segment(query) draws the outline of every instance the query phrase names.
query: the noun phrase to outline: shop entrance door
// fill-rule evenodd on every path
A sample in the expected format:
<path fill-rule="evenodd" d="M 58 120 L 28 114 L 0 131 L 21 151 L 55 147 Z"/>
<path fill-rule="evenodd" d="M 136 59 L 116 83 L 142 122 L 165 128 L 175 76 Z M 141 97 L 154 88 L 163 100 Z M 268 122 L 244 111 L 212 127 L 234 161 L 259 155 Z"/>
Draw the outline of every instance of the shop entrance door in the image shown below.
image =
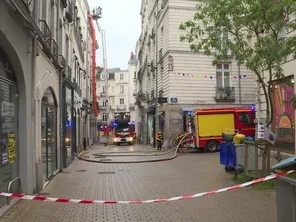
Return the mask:
<path fill-rule="evenodd" d="M 42 150 L 43 168 L 43 175 L 44 183 L 52 178 L 57 169 L 57 109 L 55 105 L 54 106 L 53 96 L 51 100 L 50 98 L 51 94 L 52 93 L 47 91 L 46 95 L 43 98 L 42 106 L 41 127 Z"/>

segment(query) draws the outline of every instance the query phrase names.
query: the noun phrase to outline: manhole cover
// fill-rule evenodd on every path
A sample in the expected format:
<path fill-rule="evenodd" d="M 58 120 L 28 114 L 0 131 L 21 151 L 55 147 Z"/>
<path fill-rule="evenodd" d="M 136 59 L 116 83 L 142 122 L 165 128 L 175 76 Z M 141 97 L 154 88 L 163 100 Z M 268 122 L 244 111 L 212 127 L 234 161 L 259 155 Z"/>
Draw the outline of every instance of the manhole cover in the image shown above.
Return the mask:
<path fill-rule="evenodd" d="M 115 172 L 98 172 L 98 174 L 115 174 Z"/>
<path fill-rule="evenodd" d="M 63 173 L 69 173 L 71 172 L 63 171 Z"/>
<path fill-rule="evenodd" d="M 103 162 L 104 161 L 111 161 L 111 159 L 100 159 L 99 161 Z"/>
<path fill-rule="evenodd" d="M 80 170 L 76 170 L 76 172 L 84 172 L 88 170 L 82 170 L 84 169 Z"/>

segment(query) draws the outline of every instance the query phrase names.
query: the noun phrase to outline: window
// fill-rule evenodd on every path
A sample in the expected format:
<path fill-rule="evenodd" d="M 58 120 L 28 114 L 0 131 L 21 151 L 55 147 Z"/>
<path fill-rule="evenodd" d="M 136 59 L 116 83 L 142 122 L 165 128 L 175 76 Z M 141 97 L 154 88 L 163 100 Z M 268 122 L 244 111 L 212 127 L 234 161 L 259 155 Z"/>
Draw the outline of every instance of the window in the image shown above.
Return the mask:
<path fill-rule="evenodd" d="M 124 74 L 122 73 L 120 73 L 120 80 L 124 80 Z"/>
<path fill-rule="evenodd" d="M 103 121 L 107 121 L 107 113 L 105 111 L 102 115 L 103 119 Z"/>
<path fill-rule="evenodd" d="M 120 93 L 124 93 L 124 86 L 122 85 L 120 85 Z"/>
<path fill-rule="evenodd" d="M 106 93 L 106 87 L 104 86 L 102 87 L 103 93 Z"/>
<path fill-rule="evenodd" d="M 114 79 L 114 73 L 110 73 L 109 75 L 109 79 Z"/>
<path fill-rule="evenodd" d="M 136 70 L 134 73 L 134 79 L 137 79 L 136 74 Z"/>
<path fill-rule="evenodd" d="M 230 64 L 226 63 L 222 64 L 217 64 L 216 69 L 217 84 L 217 88 L 224 89 L 222 88 L 230 87 Z"/>
<path fill-rule="evenodd" d="M 124 105 L 124 98 L 120 98 L 120 105 Z"/>
<path fill-rule="evenodd" d="M 106 100 L 104 98 L 103 103 L 103 107 L 106 107 Z"/>
<path fill-rule="evenodd" d="M 239 121 L 244 124 L 247 125 L 251 125 L 254 123 L 252 123 L 248 114 L 249 113 L 239 113 Z"/>

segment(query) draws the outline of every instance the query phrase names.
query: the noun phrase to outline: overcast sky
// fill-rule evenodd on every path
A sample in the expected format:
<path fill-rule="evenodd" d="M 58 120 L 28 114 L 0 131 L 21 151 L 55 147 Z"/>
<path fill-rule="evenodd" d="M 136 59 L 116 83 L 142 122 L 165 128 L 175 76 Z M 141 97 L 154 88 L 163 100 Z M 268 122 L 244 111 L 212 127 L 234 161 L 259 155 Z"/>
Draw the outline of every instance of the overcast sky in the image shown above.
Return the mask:
<path fill-rule="evenodd" d="M 122 69 L 127 69 L 127 65 L 131 52 L 135 50 L 136 42 L 140 36 L 141 26 L 140 8 L 141 4 L 141 0 L 88 0 L 90 8 L 100 6 L 102 9 L 102 17 L 99 21 L 101 29 L 104 29 L 106 33 L 107 68 L 114 68 L 119 67 Z M 97 65 L 103 67 L 101 34 L 97 32 L 97 37 L 100 47 L 97 52 Z"/>

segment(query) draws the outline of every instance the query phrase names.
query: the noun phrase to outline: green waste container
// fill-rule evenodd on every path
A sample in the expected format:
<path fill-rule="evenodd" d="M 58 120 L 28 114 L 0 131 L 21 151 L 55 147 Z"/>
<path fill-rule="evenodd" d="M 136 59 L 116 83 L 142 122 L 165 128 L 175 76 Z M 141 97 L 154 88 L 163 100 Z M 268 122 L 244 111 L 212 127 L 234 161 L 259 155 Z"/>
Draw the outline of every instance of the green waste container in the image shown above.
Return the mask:
<path fill-rule="evenodd" d="M 276 179 L 276 196 L 277 212 L 278 222 L 296 222 L 296 179 L 287 177 L 280 177 Z"/>

